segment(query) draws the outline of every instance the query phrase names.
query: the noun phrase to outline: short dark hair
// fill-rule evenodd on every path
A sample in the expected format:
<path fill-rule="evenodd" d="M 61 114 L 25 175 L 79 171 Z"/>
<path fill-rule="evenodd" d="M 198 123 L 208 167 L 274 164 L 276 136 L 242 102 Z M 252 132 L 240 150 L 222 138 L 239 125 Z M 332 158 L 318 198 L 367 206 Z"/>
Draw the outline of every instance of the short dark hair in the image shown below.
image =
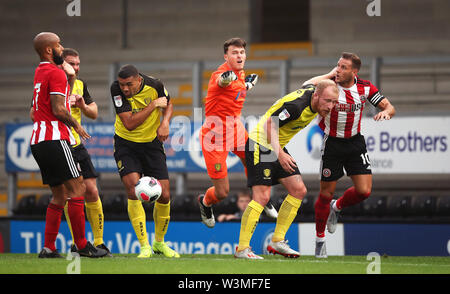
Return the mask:
<path fill-rule="evenodd" d="M 65 48 L 62 53 L 62 57 L 65 58 L 68 56 L 73 56 L 77 57 L 79 56 L 79 52 L 76 50 L 72 48 Z"/>
<path fill-rule="evenodd" d="M 229 46 L 233 45 L 237 47 L 240 47 L 245 48 L 246 46 L 246 42 L 245 40 L 241 38 L 235 37 L 236 38 L 227 39 L 229 40 L 225 41 L 223 48 L 224 48 L 224 54 L 226 54 L 228 50 Z"/>
<path fill-rule="evenodd" d="M 119 69 L 118 76 L 120 78 L 125 79 L 131 77 L 135 77 L 139 75 L 139 71 L 138 70 L 134 65 L 128 64 L 123 66 Z"/>
<path fill-rule="evenodd" d="M 251 190 L 248 188 L 243 188 L 239 190 L 237 194 L 237 198 L 239 198 L 243 196 L 248 197 L 252 198 L 251 197 Z"/>
<path fill-rule="evenodd" d="M 353 61 L 352 62 L 352 67 L 357 69 L 359 72 L 361 65 L 361 60 L 357 54 L 348 52 L 344 52 L 341 54 L 341 58 L 349 60 Z"/>

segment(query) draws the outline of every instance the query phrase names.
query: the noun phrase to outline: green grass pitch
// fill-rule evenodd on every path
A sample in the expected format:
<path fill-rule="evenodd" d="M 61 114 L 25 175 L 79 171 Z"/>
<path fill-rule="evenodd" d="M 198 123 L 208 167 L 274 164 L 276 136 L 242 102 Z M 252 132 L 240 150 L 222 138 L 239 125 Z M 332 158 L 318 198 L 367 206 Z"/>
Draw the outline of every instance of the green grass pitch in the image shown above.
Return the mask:
<path fill-rule="evenodd" d="M 113 258 L 90 259 L 84 258 L 70 260 L 65 258 L 57 259 L 39 259 L 36 254 L 6 254 L 0 254 L 0 274 L 65 274 L 69 271 L 79 270 L 80 274 L 366 274 L 368 268 L 373 270 L 377 265 L 381 274 L 450 274 L 450 257 L 407 257 L 381 256 L 379 265 L 371 264 L 374 260 L 367 260 L 366 256 L 331 256 L 323 260 L 317 259 L 313 256 L 302 256 L 297 259 L 288 259 L 280 256 L 264 255 L 265 260 L 248 260 L 236 259 L 231 255 L 183 255 L 178 259 L 170 259 L 156 255 L 148 259 L 138 259 L 136 254 L 115 254 Z"/>

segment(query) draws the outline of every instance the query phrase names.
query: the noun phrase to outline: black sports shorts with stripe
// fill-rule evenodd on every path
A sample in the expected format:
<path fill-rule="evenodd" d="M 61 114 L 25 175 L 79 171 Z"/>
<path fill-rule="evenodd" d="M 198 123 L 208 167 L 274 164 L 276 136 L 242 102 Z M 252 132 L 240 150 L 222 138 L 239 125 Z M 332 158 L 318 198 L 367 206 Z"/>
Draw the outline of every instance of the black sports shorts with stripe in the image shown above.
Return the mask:
<path fill-rule="evenodd" d="M 73 157 L 77 163 L 78 163 L 81 170 L 81 173 L 84 179 L 92 178 L 96 178 L 99 176 L 93 164 L 90 156 L 87 150 L 83 144 L 80 144 L 71 148 Z"/>
<path fill-rule="evenodd" d="M 31 151 L 40 169 L 43 183 L 53 187 L 64 183 L 64 182 L 73 178 L 77 178 L 81 175 L 79 166 L 75 161 L 72 154 L 71 147 L 67 141 L 63 140 L 53 140 L 51 141 L 44 141 L 34 145 L 31 145 Z"/>

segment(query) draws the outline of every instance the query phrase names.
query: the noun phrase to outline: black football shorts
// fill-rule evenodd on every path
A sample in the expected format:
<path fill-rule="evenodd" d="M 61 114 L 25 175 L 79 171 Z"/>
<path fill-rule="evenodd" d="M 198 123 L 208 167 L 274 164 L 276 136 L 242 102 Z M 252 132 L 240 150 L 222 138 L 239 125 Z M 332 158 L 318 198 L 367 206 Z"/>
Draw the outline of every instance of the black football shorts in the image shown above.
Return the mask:
<path fill-rule="evenodd" d="M 278 184 L 279 184 L 279 179 L 288 177 L 294 175 L 301 175 L 297 166 L 292 174 L 283 169 L 276 155 L 273 151 L 262 146 L 250 139 L 248 139 L 246 143 L 245 152 L 248 179 L 247 180 L 247 186 L 250 187 L 258 185 L 272 186 Z M 289 154 L 286 148 L 283 148 L 284 152 Z"/>
<path fill-rule="evenodd" d="M 320 171 L 321 173 L 321 181 L 336 181 L 344 175 L 344 168 L 348 176 L 366 174 L 371 174 L 371 168 L 370 161 L 367 150 L 364 135 L 358 134 L 350 138 L 336 138 L 325 135 L 322 147 L 322 154 Z"/>
<path fill-rule="evenodd" d="M 72 154 L 75 160 L 79 165 L 81 170 L 81 173 L 84 179 L 92 178 L 96 178 L 98 177 L 98 173 L 97 173 L 93 164 L 91 160 L 91 158 L 87 150 L 83 144 L 80 144 L 72 148 Z"/>
<path fill-rule="evenodd" d="M 127 140 L 115 135 L 114 138 L 114 155 L 118 170 L 121 177 L 133 172 L 136 172 L 142 175 L 154 177 L 159 180 L 169 179 L 166 161 L 166 156 L 164 150 L 163 143 L 156 137 L 152 142 L 144 143 L 138 143 Z"/>
<path fill-rule="evenodd" d="M 31 151 L 40 169 L 42 177 L 43 183 L 52 187 L 62 184 L 66 181 L 81 176 L 79 167 L 73 157 L 70 144 L 64 140 L 54 140 L 50 141 L 43 141 L 37 144 L 31 146 Z"/>

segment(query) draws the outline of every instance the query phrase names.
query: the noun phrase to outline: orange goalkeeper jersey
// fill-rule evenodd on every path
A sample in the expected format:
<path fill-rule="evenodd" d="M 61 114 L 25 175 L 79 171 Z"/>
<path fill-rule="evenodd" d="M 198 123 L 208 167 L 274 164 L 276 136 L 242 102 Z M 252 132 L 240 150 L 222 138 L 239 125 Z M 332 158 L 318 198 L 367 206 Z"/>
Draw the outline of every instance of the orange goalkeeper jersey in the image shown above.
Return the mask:
<path fill-rule="evenodd" d="M 245 101 L 246 93 L 245 78 L 245 74 L 244 70 L 235 73 L 238 78 L 229 85 L 223 88 L 218 85 L 217 81 L 222 73 L 231 70 L 231 69 L 226 62 L 220 66 L 211 76 L 208 87 L 207 95 L 205 99 L 205 116 L 216 116 L 220 118 L 225 122 L 227 116 L 232 117 L 240 117 L 242 108 Z"/>

